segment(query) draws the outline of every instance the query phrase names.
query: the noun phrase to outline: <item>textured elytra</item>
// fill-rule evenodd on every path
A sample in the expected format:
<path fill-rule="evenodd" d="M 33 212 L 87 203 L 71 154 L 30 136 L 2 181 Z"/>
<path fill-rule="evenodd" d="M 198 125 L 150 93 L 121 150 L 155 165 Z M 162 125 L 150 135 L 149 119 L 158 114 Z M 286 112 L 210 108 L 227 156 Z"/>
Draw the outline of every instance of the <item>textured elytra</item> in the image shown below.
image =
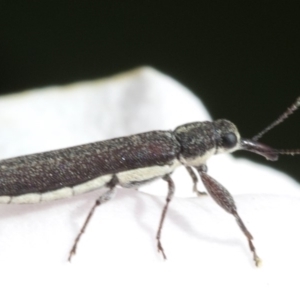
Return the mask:
<path fill-rule="evenodd" d="M 131 170 L 144 167 L 165 165 L 173 162 L 174 158 L 178 155 L 180 148 L 179 144 L 171 132 L 167 131 L 154 131 L 131 136 L 118 138 L 64 149 L 24 156 L 0 161 L 0 196 L 11 195 L 9 196 L 21 195 L 27 193 L 40 193 L 65 187 L 71 187 L 88 181 L 107 174 L 116 174 L 127 170 Z"/>

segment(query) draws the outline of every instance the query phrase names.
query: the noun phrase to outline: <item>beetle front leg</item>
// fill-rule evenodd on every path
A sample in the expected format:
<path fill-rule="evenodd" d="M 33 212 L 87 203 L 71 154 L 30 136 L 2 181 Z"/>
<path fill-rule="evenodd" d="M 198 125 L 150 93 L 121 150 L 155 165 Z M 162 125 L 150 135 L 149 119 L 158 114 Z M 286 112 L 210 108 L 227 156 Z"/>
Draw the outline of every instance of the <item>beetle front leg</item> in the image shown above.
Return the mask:
<path fill-rule="evenodd" d="M 206 192 L 199 191 L 197 187 L 198 179 L 197 175 L 196 174 L 192 168 L 188 166 L 186 166 L 186 169 L 191 177 L 194 185 L 193 186 L 193 190 L 197 195 L 198 196 L 208 195 L 207 194 Z"/>
<path fill-rule="evenodd" d="M 253 242 L 252 244 L 253 237 L 244 224 L 237 211 L 237 209 L 233 198 L 226 188 L 210 176 L 207 173 L 207 168 L 205 164 L 197 168 L 202 181 L 211 197 L 226 211 L 234 216 L 240 228 L 246 237 L 248 241 L 249 247 L 253 254 L 253 258 L 257 267 L 261 265 L 261 260 L 258 256 L 255 249 Z"/>

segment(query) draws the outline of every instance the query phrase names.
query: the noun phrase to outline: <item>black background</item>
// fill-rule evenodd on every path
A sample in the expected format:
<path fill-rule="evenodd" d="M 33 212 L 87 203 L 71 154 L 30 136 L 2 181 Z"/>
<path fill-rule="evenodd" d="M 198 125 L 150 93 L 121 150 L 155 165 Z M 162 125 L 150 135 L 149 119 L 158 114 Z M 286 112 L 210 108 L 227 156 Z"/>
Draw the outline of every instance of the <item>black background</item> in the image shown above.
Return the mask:
<path fill-rule="evenodd" d="M 244 137 L 251 137 L 271 122 L 300 95 L 300 3 L 283 1 L 153 1 L 60 1 L 0 1 L 0 95 L 31 88 L 68 83 L 107 76 L 139 66 L 150 65 L 174 77 L 189 88 L 202 99 L 214 118 L 224 117 L 234 122 Z M 265 136 L 263 141 L 275 147 L 284 148 L 300 148 L 299 128 L 300 120 L 300 112 L 297 113 L 292 118 Z M 288 172 L 300 181 L 300 157 L 281 157 L 278 163 L 271 164 Z M 263 158 L 250 154 L 251 158 L 264 163 Z"/>

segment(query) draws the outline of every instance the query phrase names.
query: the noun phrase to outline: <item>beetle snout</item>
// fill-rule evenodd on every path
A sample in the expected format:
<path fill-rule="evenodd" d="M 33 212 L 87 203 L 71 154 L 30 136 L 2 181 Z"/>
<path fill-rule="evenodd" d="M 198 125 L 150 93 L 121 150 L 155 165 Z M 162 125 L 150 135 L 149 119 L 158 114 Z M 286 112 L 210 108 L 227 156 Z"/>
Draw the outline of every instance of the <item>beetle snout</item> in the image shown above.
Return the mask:
<path fill-rule="evenodd" d="M 270 147 L 264 144 L 260 143 L 257 142 L 250 139 L 241 139 L 240 145 L 241 147 L 240 149 L 248 151 L 253 152 L 260 155 L 265 157 L 267 160 L 276 161 L 278 158 L 278 154 L 277 150 Z"/>

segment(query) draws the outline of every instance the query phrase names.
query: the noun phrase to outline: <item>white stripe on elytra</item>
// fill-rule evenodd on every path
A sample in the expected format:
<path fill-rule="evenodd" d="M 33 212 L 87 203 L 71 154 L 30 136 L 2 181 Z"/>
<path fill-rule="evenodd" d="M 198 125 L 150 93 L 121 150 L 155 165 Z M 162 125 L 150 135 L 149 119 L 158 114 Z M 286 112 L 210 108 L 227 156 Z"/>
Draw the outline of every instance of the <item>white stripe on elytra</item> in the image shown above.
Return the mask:
<path fill-rule="evenodd" d="M 74 195 L 85 193 L 105 186 L 112 178 L 113 174 L 101 176 L 94 179 L 78 185 L 71 187 L 66 187 L 59 189 L 43 193 L 30 193 L 22 195 L 16 196 L 0 196 L 0 203 L 12 203 L 19 204 L 45 202 L 70 197 Z M 135 169 L 134 170 L 124 171 L 116 174 L 120 185 L 124 187 L 129 186 L 131 182 L 141 182 L 161 177 L 174 171 L 174 169 L 180 165 L 180 163 L 178 160 L 174 160 L 171 165 L 157 166 L 148 167 Z"/>
<path fill-rule="evenodd" d="M 157 166 L 146 167 L 132 170 L 124 171 L 117 174 L 116 174 L 120 185 L 124 187 L 125 187 L 132 182 L 139 182 L 150 180 L 155 178 L 159 178 L 174 171 L 174 169 L 180 165 L 179 161 L 175 159 L 172 163 L 171 165 Z"/>

